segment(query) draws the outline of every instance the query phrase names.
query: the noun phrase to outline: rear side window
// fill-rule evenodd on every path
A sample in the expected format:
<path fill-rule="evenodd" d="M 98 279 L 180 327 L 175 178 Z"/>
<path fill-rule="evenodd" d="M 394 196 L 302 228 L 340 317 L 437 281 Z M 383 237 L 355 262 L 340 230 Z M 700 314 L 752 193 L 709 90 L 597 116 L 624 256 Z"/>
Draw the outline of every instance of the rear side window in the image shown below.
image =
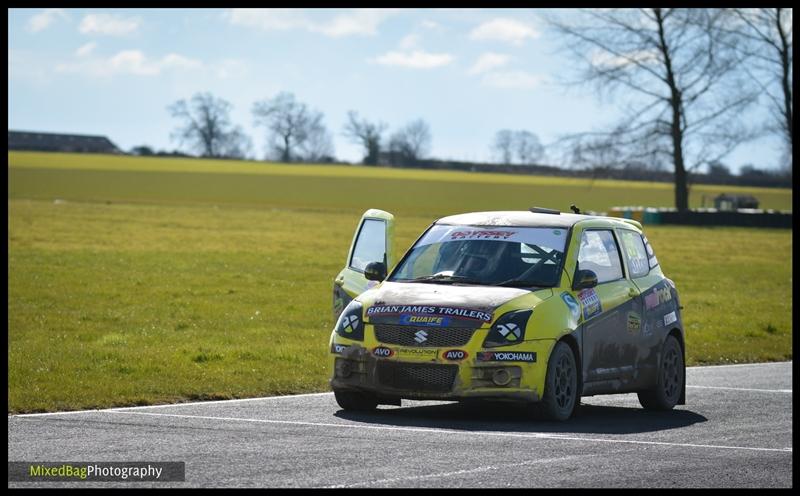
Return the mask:
<path fill-rule="evenodd" d="M 654 252 L 649 242 L 648 241 L 646 236 L 642 236 L 643 242 L 644 243 L 648 258 L 648 264 L 651 269 L 659 264 L 654 254 Z"/>
<path fill-rule="evenodd" d="M 368 263 L 373 262 L 384 262 L 386 250 L 386 227 L 384 222 L 380 220 L 370 219 L 365 219 L 357 237 L 349 264 L 350 268 L 362 272 Z"/>
<path fill-rule="evenodd" d="M 612 232 L 607 230 L 590 230 L 582 232 L 580 248 L 578 255 L 578 270 L 592 270 L 597 276 L 599 284 L 623 278 L 620 255 Z"/>
<path fill-rule="evenodd" d="M 645 245 L 640 234 L 634 231 L 624 230 L 619 230 L 621 244 L 627 260 L 631 278 L 643 277 L 649 273 L 649 269 L 648 256 Z"/>

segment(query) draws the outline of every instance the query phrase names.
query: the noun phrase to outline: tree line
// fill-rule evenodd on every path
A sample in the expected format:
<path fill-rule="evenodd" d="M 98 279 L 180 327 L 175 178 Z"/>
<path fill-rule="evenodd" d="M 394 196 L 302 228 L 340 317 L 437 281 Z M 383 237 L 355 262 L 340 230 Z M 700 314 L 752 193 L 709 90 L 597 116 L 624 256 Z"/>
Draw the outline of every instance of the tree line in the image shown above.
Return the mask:
<path fill-rule="evenodd" d="M 545 21 L 563 43 L 562 49 L 573 59 L 580 72 L 577 78 L 564 84 L 593 87 L 601 98 L 616 100 L 624 117 L 607 128 L 567 135 L 548 146 L 548 155 L 560 154 L 562 165 L 581 170 L 668 171 L 674 176 L 676 208 L 687 210 L 690 180 L 704 166 L 711 175 L 725 176 L 723 159 L 737 147 L 769 134 L 779 137 L 783 147 L 781 172 L 791 178 L 793 160 L 792 9 L 649 8 L 645 9 L 583 9 L 551 12 Z M 253 123 L 266 131 L 270 159 L 285 161 L 335 161 L 331 135 L 323 123 L 323 114 L 296 100 L 290 92 L 252 104 Z M 205 92 L 175 103 L 168 110 L 180 122 L 172 136 L 200 156 L 241 158 L 252 156 L 252 141 L 229 118 L 230 104 Z M 415 166 L 428 159 L 432 138 L 426 121 L 418 118 L 386 136 L 388 125 L 362 118 L 351 110 L 341 133 L 363 148 L 363 164 Z M 545 157 L 545 148 L 534 133 L 524 130 L 499 129 L 490 146 L 496 164 L 536 165 Z M 741 118 L 754 107 L 768 110 L 766 123 Z M 750 164 L 739 175 L 753 177 L 762 175 Z"/>

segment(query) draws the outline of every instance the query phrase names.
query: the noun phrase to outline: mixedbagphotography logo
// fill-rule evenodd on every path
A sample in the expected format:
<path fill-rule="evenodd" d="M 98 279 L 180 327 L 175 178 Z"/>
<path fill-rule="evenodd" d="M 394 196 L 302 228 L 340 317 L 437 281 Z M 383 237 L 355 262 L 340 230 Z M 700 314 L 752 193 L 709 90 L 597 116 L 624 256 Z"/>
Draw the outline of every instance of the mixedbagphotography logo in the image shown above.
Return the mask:
<path fill-rule="evenodd" d="M 8 461 L 8 481 L 25 482 L 51 482 L 84 481 L 115 482 L 154 482 L 185 481 L 185 462 L 44 462 Z"/>

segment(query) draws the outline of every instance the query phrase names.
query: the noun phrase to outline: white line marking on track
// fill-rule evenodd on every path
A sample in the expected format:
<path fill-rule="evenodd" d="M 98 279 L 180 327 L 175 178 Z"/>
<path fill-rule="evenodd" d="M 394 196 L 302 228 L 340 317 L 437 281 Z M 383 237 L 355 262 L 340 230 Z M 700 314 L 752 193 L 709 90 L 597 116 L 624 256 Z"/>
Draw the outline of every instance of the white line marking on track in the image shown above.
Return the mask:
<path fill-rule="evenodd" d="M 712 386 L 703 386 L 687 385 L 688 388 L 715 389 L 724 390 L 751 391 L 758 392 L 767 392 L 788 393 L 792 393 L 792 389 L 765 389 L 743 388 L 734 387 Z"/>
<path fill-rule="evenodd" d="M 509 437 L 539 439 L 553 439 L 573 441 L 597 442 L 667 446 L 760 451 L 779 452 L 792 452 L 792 448 L 766 448 L 739 446 L 711 445 L 685 443 L 599 438 L 593 438 L 555 434 L 539 433 L 523 433 L 476 431 L 464 431 L 448 429 L 362 425 L 281 420 L 207 416 L 125 411 L 115 410 L 106 410 L 105 413 L 183 418 L 191 418 L 203 420 L 235 421 L 274 424 L 297 425 L 340 428 L 369 429 L 411 432 L 461 434 L 473 436 L 481 435 L 501 437 Z"/>
<path fill-rule="evenodd" d="M 381 484 L 390 484 L 396 482 L 434 478 L 438 478 L 454 476 L 484 472 L 501 469 L 507 469 L 513 467 L 518 467 L 546 463 L 564 461 L 583 457 L 588 455 L 578 455 L 576 456 L 570 456 L 527 461 L 514 463 L 505 463 L 501 466 L 486 466 L 448 472 L 444 472 L 413 476 L 402 477 L 360 482 L 352 484 L 326 486 L 323 488 L 349 488 L 365 486 L 375 486 Z"/>
<path fill-rule="evenodd" d="M 199 405 L 206 405 L 228 403 L 250 402 L 264 400 L 270 400 L 305 397 L 332 395 L 332 392 L 322 392 L 320 393 L 310 393 L 287 395 L 246 398 L 227 400 L 202 401 L 149 405 L 129 407 L 117 407 L 106 409 L 96 409 L 38 413 L 9 415 L 9 417 L 28 417 L 77 414 L 86 413 L 100 413 L 112 410 L 131 410 Z M 710 369 L 728 367 L 761 366 L 766 365 L 791 364 L 792 361 L 784 362 L 772 362 L 739 364 L 721 365 L 699 366 L 687 367 L 687 370 L 700 369 Z M 690 386 L 687 387 L 694 387 L 698 388 L 702 387 L 711 388 L 710 386 Z M 774 390 L 782 392 L 791 392 L 791 390 Z"/>
<path fill-rule="evenodd" d="M 760 366 L 769 365 L 791 364 L 793 361 L 785 361 L 781 362 L 769 362 L 753 363 L 731 364 L 715 365 L 695 366 L 687 367 L 687 369 L 714 369 L 732 367 Z"/>
<path fill-rule="evenodd" d="M 249 402 L 253 401 L 282 399 L 317 396 L 332 395 L 332 392 L 324 392 L 320 393 L 309 393 L 290 395 L 246 398 L 226 400 L 202 401 L 167 404 L 162 404 L 127 407 L 117 407 L 105 409 L 80 410 L 56 412 L 50 412 L 38 413 L 9 415 L 12 417 L 27 417 L 89 413 L 100 413 L 109 411 L 130 410 L 153 408 L 176 407 L 196 405 L 207 405 L 225 403 L 230 403 Z"/>

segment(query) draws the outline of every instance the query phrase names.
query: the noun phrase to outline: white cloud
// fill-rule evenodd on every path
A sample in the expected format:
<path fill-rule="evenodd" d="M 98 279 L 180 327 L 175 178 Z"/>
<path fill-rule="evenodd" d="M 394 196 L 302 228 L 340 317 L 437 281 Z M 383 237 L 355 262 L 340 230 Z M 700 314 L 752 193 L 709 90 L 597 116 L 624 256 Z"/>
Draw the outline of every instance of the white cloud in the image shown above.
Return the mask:
<path fill-rule="evenodd" d="M 494 72 L 486 74 L 482 79 L 482 83 L 487 86 L 504 89 L 532 89 L 538 86 L 544 80 L 542 76 L 523 71 L 508 71 L 504 72 Z"/>
<path fill-rule="evenodd" d="M 407 50 L 413 49 L 419 45 L 420 38 L 419 35 L 413 33 L 408 35 L 401 39 L 399 45 L 402 49 Z"/>
<path fill-rule="evenodd" d="M 76 50 L 75 55 L 79 57 L 84 57 L 90 55 L 94 50 L 97 46 L 95 42 L 90 42 L 83 45 Z"/>
<path fill-rule="evenodd" d="M 66 12 L 62 9 L 45 9 L 45 10 L 33 16 L 28 20 L 27 29 L 31 32 L 36 33 L 48 28 L 53 23 L 60 19 L 68 19 Z"/>
<path fill-rule="evenodd" d="M 479 74 L 505 65 L 510 61 L 511 57 L 506 54 L 488 52 L 481 55 L 472 67 L 468 71 L 469 74 Z"/>
<path fill-rule="evenodd" d="M 294 9 L 264 9 L 250 8 L 248 9 L 231 9 L 225 16 L 231 24 L 271 31 L 303 30 L 322 34 L 331 37 L 342 37 L 355 35 L 368 36 L 375 35 L 380 24 L 386 19 L 396 13 L 397 9 L 355 9 L 326 20 L 321 21 L 313 20 L 305 12 Z"/>
<path fill-rule="evenodd" d="M 539 37 L 539 33 L 533 26 L 511 18 L 496 18 L 483 23 L 471 31 L 470 38 L 476 40 L 489 40 L 506 42 L 515 45 L 520 45 L 528 38 L 533 39 Z"/>
<path fill-rule="evenodd" d="M 431 20 L 426 19 L 422 21 L 421 21 L 420 25 L 424 28 L 433 30 L 441 28 L 440 24 L 436 22 Z"/>
<path fill-rule="evenodd" d="M 403 67 L 419 69 L 428 69 L 443 66 L 452 62 L 453 58 L 450 54 L 444 53 L 431 53 L 420 50 L 415 50 L 411 52 L 390 51 L 374 59 L 374 61 L 382 65 Z"/>
<path fill-rule="evenodd" d="M 126 18 L 119 16 L 108 14 L 88 14 L 82 20 L 79 27 L 79 31 L 84 34 L 94 34 L 118 36 L 122 36 L 130 34 L 138 30 L 142 20 L 138 18 Z"/>
<path fill-rule="evenodd" d="M 659 53 L 655 50 L 646 50 L 631 52 L 621 56 L 617 56 L 604 52 L 598 50 L 591 53 L 591 63 L 598 66 L 605 66 L 611 68 L 616 68 L 625 66 L 637 62 L 643 64 L 650 62 L 659 60 Z"/>
<path fill-rule="evenodd" d="M 158 59 L 149 58 L 142 52 L 138 50 L 124 50 L 108 58 L 85 58 L 76 62 L 61 63 L 56 66 L 56 72 L 65 73 L 74 73 L 83 74 L 95 77 L 108 77 L 127 74 L 142 76 L 156 76 L 166 71 L 182 69 L 186 70 L 204 68 L 203 63 L 197 60 L 188 58 L 178 54 L 170 53 Z"/>

